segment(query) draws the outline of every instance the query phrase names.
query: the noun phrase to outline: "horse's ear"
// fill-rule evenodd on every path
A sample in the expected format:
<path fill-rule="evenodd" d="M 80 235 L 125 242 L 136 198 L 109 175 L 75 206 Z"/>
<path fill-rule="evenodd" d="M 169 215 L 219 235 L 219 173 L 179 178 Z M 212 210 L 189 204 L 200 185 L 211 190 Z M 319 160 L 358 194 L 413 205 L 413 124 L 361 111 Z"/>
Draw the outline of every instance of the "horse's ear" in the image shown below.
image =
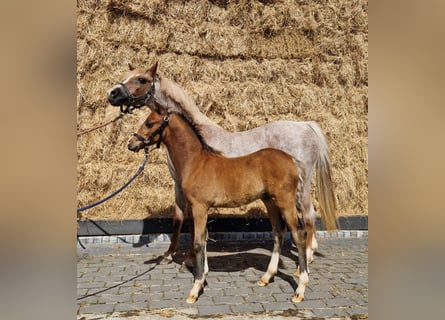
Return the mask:
<path fill-rule="evenodd" d="M 128 63 L 128 66 L 130 70 L 131 71 L 135 70 L 135 67 L 130 63 Z"/>
<path fill-rule="evenodd" d="M 146 73 L 148 73 L 153 76 L 154 75 L 156 74 L 157 70 L 158 62 L 156 61 L 151 67 L 146 70 Z"/>

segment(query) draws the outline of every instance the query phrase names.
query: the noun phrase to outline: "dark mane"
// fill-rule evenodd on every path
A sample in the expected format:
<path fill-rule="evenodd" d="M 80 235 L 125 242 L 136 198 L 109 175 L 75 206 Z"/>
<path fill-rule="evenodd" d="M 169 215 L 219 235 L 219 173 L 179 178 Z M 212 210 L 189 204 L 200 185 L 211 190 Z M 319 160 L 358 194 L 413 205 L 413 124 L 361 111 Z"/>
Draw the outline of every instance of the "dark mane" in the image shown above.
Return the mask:
<path fill-rule="evenodd" d="M 200 130 L 191 119 L 190 119 L 185 115 L 181 113 L 177 112 L 170 112 L 178 116 L 186 122 L 193 131 L 197 137 L 200 142 L 203 149 L 204 150 L 209 152 L 212 153 L 220 155 L 222 154 L 222 152 L 214 149 L 206 143 L 206 142 L 202 136 Z"/>

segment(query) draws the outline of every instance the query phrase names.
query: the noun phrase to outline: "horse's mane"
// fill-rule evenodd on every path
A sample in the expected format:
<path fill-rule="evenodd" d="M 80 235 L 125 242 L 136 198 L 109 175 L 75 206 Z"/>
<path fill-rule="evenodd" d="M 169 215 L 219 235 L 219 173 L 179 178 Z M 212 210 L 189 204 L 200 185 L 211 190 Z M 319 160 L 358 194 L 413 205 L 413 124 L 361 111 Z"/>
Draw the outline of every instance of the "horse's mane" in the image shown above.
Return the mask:
<path fill-rule="evenodd" d="M 175 112 L 169 112 L 176 115 L 183 119 L 185 123 L 189 126 L 197 137 L 200 142 L 202 147 L 205 151 L 219 155 L 223 153 L 219 151 L 214 149 L 206 143 L 206 142 L 201 133 L 200 129 L 192 120 L 182 113 L 173 111 Z"/>
<path fill-rule="evenodd" d="M 160 82 L 160 88 L 165 100 L 165 103 L 167 107 L 167 111 L 176 113 L 182 115 L 186 117 L 188 121 L 194 124 L 194 126 L 199 126 L 205 124 L 214 126 L 219 127 L 216 123 L 213 122 L 200 112 L 193 99 L 181 88 L 174 82 L 163 76 L 159 76 Z"/>

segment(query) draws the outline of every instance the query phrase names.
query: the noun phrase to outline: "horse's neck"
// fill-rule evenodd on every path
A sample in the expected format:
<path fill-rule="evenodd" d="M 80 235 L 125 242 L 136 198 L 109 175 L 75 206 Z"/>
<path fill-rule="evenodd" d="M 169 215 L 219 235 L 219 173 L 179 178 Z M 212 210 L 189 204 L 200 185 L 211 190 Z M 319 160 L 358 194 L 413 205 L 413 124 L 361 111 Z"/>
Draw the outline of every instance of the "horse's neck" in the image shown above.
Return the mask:
<path fill-rule="evenodd" d="M 159 90 L 162 94 L 162 96 L 157 98 L 158 102 L 162 108 L 168 109 L 165 111 L 177 112 L 185 115 L 197 125 L 200 126 L 204 125 L 208 126 L 212 126 L 220 128 L 217 124 L 213 122 L 202 113 L 200 111 L 191 97 L 188 96 L 182 88 L 181 88 L 175 83 L 166 78 L 162 77 L 160 80 L 160 90 Z"/>
<path fill-rule="evenodd" d="M 192 164 L 203 154 L 202 145 L 195 133 L 185 121 L 176 115 L 171 115 L 169 123 L 167 127 L 168 129 L 167 133 L 164 138 L 164 143 L 168 150 L 169 156 L 176 171 L 181 179 L 182 179 Z"/>

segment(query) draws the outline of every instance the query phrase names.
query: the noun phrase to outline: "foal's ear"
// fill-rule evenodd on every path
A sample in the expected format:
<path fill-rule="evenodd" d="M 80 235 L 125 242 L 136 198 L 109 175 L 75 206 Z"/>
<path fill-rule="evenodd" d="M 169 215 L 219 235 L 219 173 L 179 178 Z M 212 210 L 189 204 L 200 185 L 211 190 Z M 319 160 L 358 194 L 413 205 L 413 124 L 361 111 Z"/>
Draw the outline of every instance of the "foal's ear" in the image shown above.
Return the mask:
<path fill-rule="evenodd" d="M 146 70 L 146 74 L 147 73 L 153 76 L 154 75 L 156 74 L 157 70 L 158 62 L 156 61 L 153 65 Z"/>
<path fill-rule="evenodd" d="M 130 63 L 128 63 L 128 66 L 130 70 L 131 71 L 135 70 L 135 67 Z"/>

